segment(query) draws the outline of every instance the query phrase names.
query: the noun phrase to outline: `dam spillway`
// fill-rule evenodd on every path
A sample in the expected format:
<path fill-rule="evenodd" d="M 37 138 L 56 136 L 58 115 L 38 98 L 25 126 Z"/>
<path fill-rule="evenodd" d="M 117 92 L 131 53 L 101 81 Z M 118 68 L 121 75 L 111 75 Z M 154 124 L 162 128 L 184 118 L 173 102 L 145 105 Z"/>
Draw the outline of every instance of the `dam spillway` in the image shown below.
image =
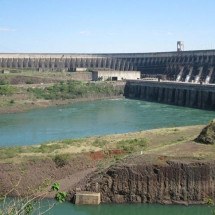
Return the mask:
<path fill-rule="evenodd" d="M 175 105 L 214 110 L 215 108 L 215 88 L 213 84 L 215 83 L 215 50 L 198 50 L 194 51 L 165 52 L 143 53 L 129 53 L 83 54 L 55 53 L 0 53 L 0 69 L 17 70 L 57 71 L 64 71 L 73 72 L 77 70 L 77 68 L 86 68 L 92 70 L 123 71 L 141 71 L 141 78 L 160 78 L 166 81 L 163 82 L 148 81 L 127 81 L 125 89 L 125 96 L 128 98 L 134 98 Z"/>
<path fill-rule="evenodd" d="M 48 53 L 0 53 L 0 68 L 6 69 L 22 69 L 39 70 L 43 71 L 47 70 L 52 71 L 74 71 L 78 68 L 86 68 L 98 70 L 134 71 L 140 71 L 143 77 L 151 77 L 161 75 L 168 80 L 176 80 L 184 82 L 194 82 L 198 83 L 200 80 L 206 83 L 215 83 L 215 50 L 198 50 L 196 51 L 164 52 L 144 53 L 121 53 L 99 54 L 88 54 Z"/>
<path fill-rule="evenodd" d="M 136 81 L 127 81 L 125 88 L 124 94 L 126 98 L 143 100 L 174 105 L 196 108 L 202 109 L 215 110 L 215 85 L 206 85 L 190 83 L 164 82 L 146 81 L 138 80 Z"/>

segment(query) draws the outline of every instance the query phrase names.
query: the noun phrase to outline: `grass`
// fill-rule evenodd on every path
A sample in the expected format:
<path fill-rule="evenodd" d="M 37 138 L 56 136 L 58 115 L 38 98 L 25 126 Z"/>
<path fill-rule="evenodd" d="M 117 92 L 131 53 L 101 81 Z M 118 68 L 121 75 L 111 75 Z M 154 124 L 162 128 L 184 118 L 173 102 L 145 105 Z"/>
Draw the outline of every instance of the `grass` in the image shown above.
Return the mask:
<path fill-rule="evenodd" d="M 21 153 L 25 153 L 26 152 L 25 147 L 22 147 L 17 146 L 13 147 L 8 147 L 0 148 L 0 160 L 8 159 L 9 158 L 13 158 L 17 156 L 17 155 Z"/>
<path fill-rule="evenodd" d="M 16 92 L 16 88 L 10 85 L 0 85 L 0 95 L 8 96 L 14 94 Z"/>
<path fill-rule="evenodd" d="M 147 146 L 147 139 L 143 138 L 134 138 L 136 139 L 122 140 L 120 141 L 116 144 L 118 149 L 121 149 L 128 153 L 130 153 L 140 150 L 144 150 Z"/>
<path fill-rule="evenodd" d="M 42 144 L 38 147 L 32 147 L 32 151 L 35 153 L 51 153 L 59 149 L 64 148 L 66 147 L 61 144 L 53 144 L 47 143 L 49 144 Z"/>
<path fill-rule="evenodd" d="M 108 141 L 103 139 L 97 138 L 98 139 L 94 139 L 96 140 L 92 142 L 91 145 L 96 147 L 103 148 L 108 144 Z"/>
<path fill-rule="evenodd" d="M 20 155 L 29 154 L 36 154 L 34 155 L 42 154 L 46 155 L 52 153 L 57 150 L 60 149 L 65 148 L 65 146 L 61 144 L 55 144 L 45 143 L 38 146 L 21 146 L 5 147 L 1 147 L 0 150 L 0 160 L 1 160 L 18 157 Z"/>
<path fill-rule="evenodd" d="M 63 144 L 66 145 L 76 145 L 81 143 L 82 139 L 65 139 L 59 142 Z"/>
<path fill-rule="evenodd" d="M 73 77 L 68 72 L 66 73 L 62 72 L 46 71 L 43 72 L 34 70 L 23 69 L 19 69 L 15 70 L 10 70 L 10 73 L 8 74 L 1 74 L 0 72 L 0 85 L 13 84 L 22 84 L 26 85 L 31 84 L 35 84 L 46 83 L 44 84 L 51 83 L 56 83 L 61 81 L 72 80 Z"/>
<path fill-rule="evenodd" d="M 9 83 L 9 81 L 5 79 L 0 79 L 0 85 L 8 85 Z"/>
<path fill-rule="evenodd" d="M 110 135 L 98 137 L 92 137 L 80 139 L 68 139 L 60 141 L 47 143 L 35 146 L 28 146 L 4 147 L 0 148 L 0 162 L 7 162 L 5 161 L 17 162 L 28 159 L 34 158 L 38 159 L 48 157 L 52 158 L 58 155 L 68 154 L 71 156 L 75 156 L 80 153 L 87 153 L 91 151 L 108 151 L 118 149 L 124 151 L 123 155 L 127 155 L 133 153 L 143 152 L 143 154 L 152 154 L 179 157 L 193 157 L 198 158 L 201 154 L 201 158 L 213 158 L 215 151 L 215 145 L 208 145 L 198 144 L 193 141 L 200 132 L 203 126 L 191 126 L 187 127 L 177 128 L 177 132 L 172 128 L 158 129 L 146 131 L 123 134 Z M 119 156 L 114 154 L 114 163 L 122 159 L 121 154 Z M 57 157 L 56 160 L 60 160 Z"/>

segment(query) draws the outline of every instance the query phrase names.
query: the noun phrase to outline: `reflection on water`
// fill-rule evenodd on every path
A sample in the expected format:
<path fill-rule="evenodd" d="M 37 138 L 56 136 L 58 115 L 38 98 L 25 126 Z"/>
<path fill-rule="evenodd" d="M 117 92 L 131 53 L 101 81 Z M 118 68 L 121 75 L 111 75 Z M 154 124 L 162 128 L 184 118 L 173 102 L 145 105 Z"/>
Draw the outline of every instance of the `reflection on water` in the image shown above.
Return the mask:
<path fill-rule="evenodd" d="M 63 139 L 68 138 L 77 138 L 89 136 L 129 132 L 156 128 L 165 127 L 189 125 L 201 124 L 206 123 L 215 117 L 215 112 L 167 105 L 133 100 L 122 99 L 118 100 L 103 100 L 91 102 L 79 103 L 71 105 L 30 111 L 25 113 L 9 114 L 4 114 L 0 115 L 0 132 L 1 136 L 0 141 L 0 146 L 23 145 L 28 145 L 41 143 L 46 141 Z"/>

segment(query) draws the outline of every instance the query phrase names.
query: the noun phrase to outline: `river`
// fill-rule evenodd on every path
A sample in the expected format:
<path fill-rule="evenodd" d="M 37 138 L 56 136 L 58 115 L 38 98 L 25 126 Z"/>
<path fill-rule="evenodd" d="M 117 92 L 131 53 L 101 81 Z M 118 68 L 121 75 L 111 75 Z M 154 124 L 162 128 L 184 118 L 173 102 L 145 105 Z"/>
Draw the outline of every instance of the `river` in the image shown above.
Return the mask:
<path fill-rule="evenodd" d="M 0 146 L 12 146 L 37 144 L 49 141 L 71 138 L 78 138 L 90 136 L 131 132 L 164 127 L 183 126 L 187 125 L 206 124 L 215 117 L 215 112 L 168 105 L 153 103 L 142 101 L 123 99 L 119 99 L 115 100 L 103 100 L 79 103 L 65 106 L 60 106 L 43 109 L 32 110 L 24 113 L 6 114 L 0 114 Z"/>
<path fill-rule="evenodd" d="M 142 101 L 122 99 L 115 100 L 101 100 L 97 101 L 80 103 L 64 106 L 58 106 L 45 109 L 32 110 L 24 113 L 8 114 L 0 114 L 0 146 L 6 146 L 29 145 L 42 143 L 48 141 L 70 138 L 79 138 L 89 136 L 130 132 L 164 127 L 183 126 L 201 124 L 206 124 L 215 117 L 215 112 L 174 106 L 162 104 L 153 103 Z M 88 206 L 75 206 L 69 203 L 65 203 L 58 205 L 51 210 L 50 214 L 59 215 L 57 214 L 72 215 L 116 215 L 120 214 L 127 215 L 133 214 L 138 215 L 142 214 L 153 215 L 202 215 L 211 214 L 211 209 L 206 206 L 182 206 L 142 205 L 110 205 Z"/>
<path fill-rule="evenodd" d="M 79 206 L 73 205 L 70 203 L 62 203 L 64 204 L 59 204 L 55 206 L 51 211 L 50 209 L 50 214 L 55 215 L 110 215 L 212 215 L 211 211 L 212 209 L 207 206 L 197 206 L 199 205 L 191 206 L 170 205 L 148 204 L 123 204 L 119 205 L 115 204 L 105 204 L 97 206 Z"/>

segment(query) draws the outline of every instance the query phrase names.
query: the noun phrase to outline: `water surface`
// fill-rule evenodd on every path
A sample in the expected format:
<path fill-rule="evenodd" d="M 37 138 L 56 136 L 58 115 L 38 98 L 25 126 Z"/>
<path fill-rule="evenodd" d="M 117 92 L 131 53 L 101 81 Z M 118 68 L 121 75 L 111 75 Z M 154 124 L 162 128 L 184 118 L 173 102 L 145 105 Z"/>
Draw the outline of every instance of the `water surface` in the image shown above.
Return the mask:
<path fill-rule="evenodd" d="M 48 141 L 70 138 L 77 138 L 89 136 L 120 133 L 131 132 L 156 128 L 178 126 L 202 124 L 206 124 L 215 117 L 215 112 L 168 105 L 135 100 L 121 99 L 116 100 L 101 100 L 97 101 L 80 103 L 64 106 L 60 106 L 43 109 L 33 110 L 25 113 L 5 114 L 0 114 L 0 146 L 29 145 L 41 143 Z"/>
<path fill-rule="evenodd" d="M 134 100 L 121 99 L 117 100 L 102 100 L 98 101 L 81 103 L 65 106 L 34 110 L 25 113 L 7 114 L 0 115 L 0 146 L 27 145 L 41 143 L 46 141 L 69 138 L 76 138 L 89 136 L 129 132 L 156 128 L 189 125 L 204 124 L 215 118 L 215 112 L 167 105 Z M 180 206 L 144 205 L 139 204 L 131 205 L 110 205 L 88 206 L 76 206 L 69 203 L 64 203 L 58 205 L 51 210 L 50 214 L 56 215 L 60 214 L 69 215 L 120 215 L 118 214 L 129 215 L 131 214 L 140 215 L 144 214 L 149 215 L 201 215 L 211 214 L 211 209 L 206 206 L 188 206 L 190 207 Z M 45 205 L 47 200 L 43 201 Z"/>
<path fill-rule="evenodd" d="M 191 206 L 169 205 L 165 205 L 143 204 L 125 204 L 121 205 L 113 204 L 105 204 L 97 206 L 79 206 L 73 205 L 70 203 L 64 203 L 56 206 L 50 211 L 50 214 L 55 215 L 63 214 L 64 215 L 209 215 L 211 214 L 211 210 L 212 209 L 207 206 L 197 206 L 199 205 Z"/>

